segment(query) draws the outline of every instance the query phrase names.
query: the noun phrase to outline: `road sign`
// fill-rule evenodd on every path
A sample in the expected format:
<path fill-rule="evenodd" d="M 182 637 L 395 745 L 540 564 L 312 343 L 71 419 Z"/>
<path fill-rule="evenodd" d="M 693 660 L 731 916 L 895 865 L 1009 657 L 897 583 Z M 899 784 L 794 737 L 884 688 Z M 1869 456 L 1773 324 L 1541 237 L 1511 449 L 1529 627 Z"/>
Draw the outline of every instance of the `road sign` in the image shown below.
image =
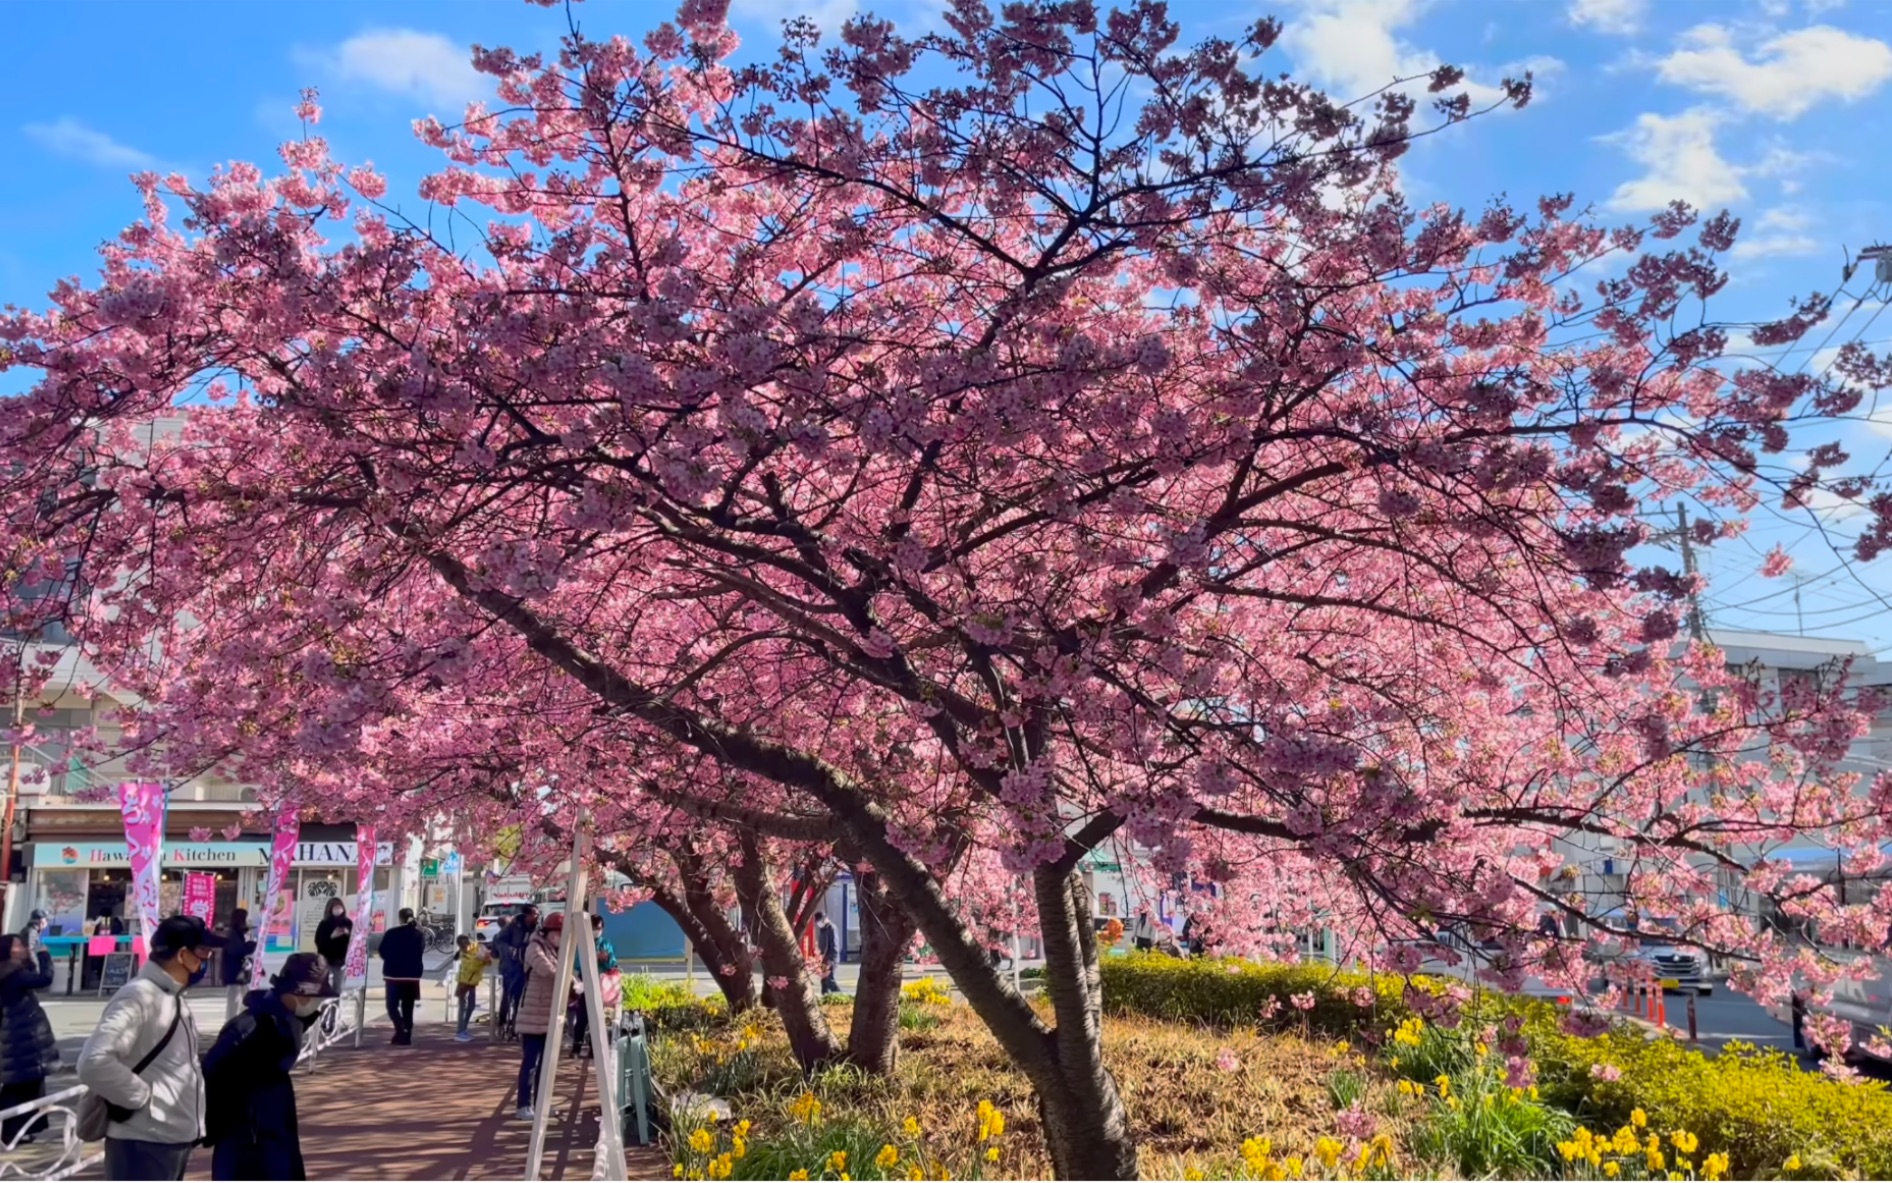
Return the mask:
<path fill-rule="evenodd" d="M 460 853 L 456 851 L 449 853 L 442 861 L 442 871 L 448 875 L 456 875 L 461 872 L 463 861 Z"/>
<path fill-rule="evenodd" d="M 422 858 L 420 872 L 422 877 L 433 877 L 438 876 L 440 869 L 438 859 Z"/>

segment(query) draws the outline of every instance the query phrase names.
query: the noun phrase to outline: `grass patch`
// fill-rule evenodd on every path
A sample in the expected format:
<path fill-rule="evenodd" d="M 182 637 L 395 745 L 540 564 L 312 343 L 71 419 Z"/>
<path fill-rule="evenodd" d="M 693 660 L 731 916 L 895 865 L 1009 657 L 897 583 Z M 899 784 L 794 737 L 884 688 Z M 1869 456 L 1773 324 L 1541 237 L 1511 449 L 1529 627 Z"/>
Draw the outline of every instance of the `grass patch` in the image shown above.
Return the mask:
<path fill-rule="evenodd" d="M 931 1178 L 1046 1178 L 1052 1174 L 1031 1090 L 981 1023 L 962 1003 L 902 1002 L 936 1018 L 937 1024 L 903 1033 L 900 1063 L 892 1078 L 877 1078 L 839 1068 L 804 1079 L 772 1014 L 699 1041 L 672 1035 L 653 1047 L 653 1067 L 666 1089 L 713 1092 L 729 1101 L 736 1119 L 749 1121 L 738 1157 L 728 1128 L 709 1131 L 706 1152 L 690 1151 L 687 1140 L 697 1127 L 681 1120 L 674 1138 L 678 1166 L 707 1178 L 786 1178 L 799 1169 L 819 1179 L 833 1150 L 846 1150 L 852 1178 L 908 1178 L 916 1168 Z M 1348 1158 L 1377 1136 L 1390 1155 L 1386 1173 L 1435 1173 L 1408 1149 L 1424 1117 L 1423 1107 L 1399 1095 L 1393 1078 L 1370 1070 L 1365 1055 L 1330 1041 L 1143 1019 L 1111 1019 L 1104 1027 L 1104 1050 L 1129 1112 L 1146 1177 L 1268 1177 L 1294 1159 L 1306 1177 L 1353 1176 Z M 1371 1129 L 1356 1139 L 1337 1132 L 1338 1111 L 1355 1105 L 1372 1115 Z M 726 1091 L 703 1088 L 739 1056 L 752 1068 L 740 1087 Z M 889 1145 L 895 1149 L 885 1168 L 873 1165 Z M 726 1154 L 727 1177 L 709 1169 Z M 1003 1131 L 992 1136 L 991 1112 L 999 1115 Z M 1251 1152 L 1266 1138 L 1267 1152 L 1257 1159 Z M 1337 1105 L 1337 1086 L 1349 1105 Z"/>

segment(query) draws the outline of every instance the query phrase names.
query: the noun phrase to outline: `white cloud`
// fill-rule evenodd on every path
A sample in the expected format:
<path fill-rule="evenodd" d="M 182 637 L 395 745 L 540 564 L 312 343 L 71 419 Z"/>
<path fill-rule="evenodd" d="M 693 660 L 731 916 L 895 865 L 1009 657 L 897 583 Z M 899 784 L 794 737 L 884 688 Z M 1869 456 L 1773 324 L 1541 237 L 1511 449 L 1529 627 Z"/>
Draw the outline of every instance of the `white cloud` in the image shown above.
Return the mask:
<path fill-rule="evenodd" d="M 91 128 L 68 115 L 50 123 L 34 123 L 23 126 L 24 133 L 50 151 L 58 155 L 103 167 L 149 169 L 157 164 L 156 158 L 143 151 L 121 143 L 104 133 Z"/>
<path fill-rule="evenodd" d="M 1781 34 L 1759 44 L 1752 61 L 1735 45 L 1733 32 L 1723 26 L 1703 23 L 1683 35 L 1683 46 L 1657 64 L 1661 80 L 1732 101 L 1741 109 L 1783 121 L 1795 119 L 1825 100 L 1854 102 L 1867 97 L 1892 77 L 1892 45 L 1830 26 L 1817 25 Z"/>
<path fill-rule="evenodd" d="M 755 22 L 767 26 L 771 34 L 777 31 L 781 22 L 805 15 L 823 32 L 823 45 L 829 44 L 845 21 L 862 8 L 861 0 L 797 0 L 788 4 L 781 0 L 732 0 L 730 7 L 730 22 Z M 902 32 L 908 31 L 903 20 Z"/>
<path fill-rule="evenodd" d="M 1443 62 L 1439 55 L 1408 43 L 1398 32 L 1417 21 L 1423 6 L 1419 0 L 1302 0 L 1300 17 L 1290 22 L 1282 41 L 1310 80 L 1326 88 L 1336 100 L 1346 103 L 1382 90 L 1397 78 L 1427 75 Z M 1456 88 L 1469 94 L 1475 106 L 1489 105 L 1504 97 L 1501 88 L 1467 79 Z M 1539 57 L 1511 72 L 1520 74 L 1524 67 L 1546 74 L 1562 67 L 1555 58 Z"/>
<path fill-rule="evenodd" d="M 1633 34 L 1638 30 L 1646 8 L 1646 0 L 1570 0 L 1566 15 L 1573 25 L 1590 27 L 1601 33 L 1619 35 Z"/>
<path fill-rule="evenodd" d="M 470 50 L 439 34 L 401 28 L 367 30 L 326 51 L 297 50 L 295 55 L 302 64 L 315 66 L 343 81 L 363 83 L 390 92 L 409 95 L 446 106 L 461 105 L 487 93 L 489 80 L 472 68 Z"/>
<path fill-rule="evenodd" d="M 1765 211 L 1750 227 L 1745 225 L 1732 253 L 1735 258 L 1746 259 L 1799 256 L 1818 253 L 1821 243 L 1806 232 L 1812 224 L 1812 219 L 1802 211 L 1787 206 Z"/>
<path fill-rule="evenodd" d="M 1815 488 L 1807 494 L 1805 511 L 1809 511 L 1829 525 L 1842 523 L 1866 511 L 1864 499 L 1846 499 L 1825 488 Z"/>
<path fill-rule="evenodd" d="M 1607 138 L 1622 145 L 1630 157 L 1648 168 L 1647 174 L 1619 186 L 1609 202 L 1612 208 L 1623 211 L 1659 210 L 1678 198 L 1701 210 L 1716 211 L 1747 196 L 1741 169 L 1718 154 L 1714 136 L 1724 117 L 1712 109 L 1697 107 L 1673 116 L 1644 112 L 1630 129 Z"/>

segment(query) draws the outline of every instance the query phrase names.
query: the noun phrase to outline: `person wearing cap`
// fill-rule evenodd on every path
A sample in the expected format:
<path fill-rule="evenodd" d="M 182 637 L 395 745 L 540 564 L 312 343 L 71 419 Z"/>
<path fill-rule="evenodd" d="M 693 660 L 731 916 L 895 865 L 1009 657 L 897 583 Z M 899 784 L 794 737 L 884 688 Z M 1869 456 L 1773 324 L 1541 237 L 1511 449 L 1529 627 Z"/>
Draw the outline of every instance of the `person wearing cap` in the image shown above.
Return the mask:
<path fill-rule="evenodd" d="M 212 1180 L 302 1180 L 307 1178 L 300 1145 L 295 1093 L 290 1075 L 301 1053 L 305 1030 L 318 1018 L 326 1000 L 336 996 L 329 965 L 319 953 L 292 953 L 266 989 L 248 992 L 242 1013 L 225 1024 L 203 1063 L 207 1097 L 205 1142 L 213 1148 Z"/>
<path fill-rule="evenodd" d="M 398 914 L 400 923 L 384 935 L 378 953 L 382 961 L 388 1012 L 395 1028 L 392 1044 L 405 1046 L 412 1043 L 415 1007 L 420 995 L 420 983 L 425 974 L 424 964 L 426 937 L 416 925 L 414 910 L 404 907 Z"/>
<path fill-rule="evenodd" d="M 110 999 L 97 1028 L 82 1047 L 77 1066 L 79 1080 L 111 1107 L 104 1152 L 104 1177 L 111 1180 L 178 1180 L 184 1176 L 191 1149 L 203 1137 L 204 1093 L 197 1034 L 184 994 L 187 987 L 203 979 L 212 958 L 212 939 L 201 918 L 174 915 L 159 922 L 150 938 L 148 962 Z"/>
<path fill-rule="evenodd" d="M 559 952 L 565 918 L 562 912 L 546 917 L 528 943 L 524 960 L 525 970 L 524 984 L 515 1019 L 515 1026 L 521 1045 L 521 1064 L 517 1087 L 518 1097 L 517 1119 L 527 1121 L 534 1119 L 533 1103 L 537 1075 L 546 1046 L 554 1008 Z"/>

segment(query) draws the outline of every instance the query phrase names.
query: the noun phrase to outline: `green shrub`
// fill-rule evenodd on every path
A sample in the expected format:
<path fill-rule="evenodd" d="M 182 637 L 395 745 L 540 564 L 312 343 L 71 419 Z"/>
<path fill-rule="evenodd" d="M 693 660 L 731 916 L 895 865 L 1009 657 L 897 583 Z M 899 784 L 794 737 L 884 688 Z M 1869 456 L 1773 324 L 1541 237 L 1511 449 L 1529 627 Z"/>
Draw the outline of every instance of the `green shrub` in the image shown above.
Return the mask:
<path fill-rule="evenodd" d="M 1363 1030 L 1381 1030 L 1412 1013 L 1403 998 L 1406 978 L 1341 971 L 1322 963 L 1287 964 L 1250 962 L 1235 958 L 1178 960 L 1159 953 L 1135 953 L 1101 962 L 1104 1004 L 1112 1012 L 1223 1026 L 1258 1026 L 1278 1030 L 1301 1029 L 1345 1038 Z M 1413 978 L 1418 988 L 1436 993 L 1444 986 L 1433 979 Z M 1314 1002 L 1311 1009 L 1296 1005 L 1296 997 Z"/>
<path fill-rule="evenodd" d="M 1643 1109 L 1653 1130 L 1685 1129 L 1697 1135 L 1703 1144 L 1728 1153 L 1735 1177 L 1771 1177 L 1783 1173 L 1783 1164 L 1797 1155 L 1802 1167 L 1789 1173 L 1801 1178 L 1835 1177 L 1892 1178 L 1892 1095 L 1880 1081 L 1842 1082 L 1803 1069 L 1786 1053 L 1734 1045 L 1711 1057 L 1668 1040 L 1620 1032 L 1593 1038 L 1569 1037 L 1546 1023 L 1530 1027 L 1542 1095 L 1574 1113 L 1586 1125 L 1608 1131 L 1628 1122 L 1633 1111 Z M 1619 1078 L 1610 1081 L 1592 1073 L 1598 1068 Z"/>
<path fill-rule="evenodd" d="M 1609 1134 L 1641 1109 L 1653 1131 L 1691 1131 L 1706 1149 L 1728 1154 L 1735 1178 L 1892 1178 L 1892 1095 L 1882 1083 L 1841 1081 L 1803 1070 L 1785 1053 L 1734 1046 L 1712 1057 L 1624 1023 L 1604 1035 L 1579 1038 L 1562 1030 L 1563 1012 L 1545 1000 L 1481 992 L 1464 1008 L 1468 1024 L 1487 1024 L 1512 1014 L 1523 1016 L 1542 1100 L 1585 1128 Z M 1339 971 L 1328 965 L 1257 964 L 1233 959 L 1176 960 L 1157 954 L 1135 954 L 1101 963 L 1106 1011 L 1215 1025 L 1306 1030 L 1369 1042 L 1412 1017 L 1402 978 Z M 1503 1144 L 1509 1130 L 1533 1148 L 1510 1167 L 1520 1171 L 1526 1157 L 1534 1162 L 1557 1123 L 1532 1131 L 1533 1114 L 1497 1112 L 1502 1127 L 1463 1129 L 1470 1117 L 1432 1126 L 1433 1149 L 1445 1153 L 1453 1145 Z M 1418 1082 L 1465 1071 L 1456 1042 L 1426 1023 L 1419 1044 L 1397 1048 L 1398 1073 Z M 1437 995 L 1448 984 L 1416 975 L 1417 988 Z M 1289 1000 L 1297 994 L 1314 998 L 1312 1009 L 1296 1009 Z M 1455 1150 L 1450 1153 L 1472 1175 L 1480 1171 Z"/>

